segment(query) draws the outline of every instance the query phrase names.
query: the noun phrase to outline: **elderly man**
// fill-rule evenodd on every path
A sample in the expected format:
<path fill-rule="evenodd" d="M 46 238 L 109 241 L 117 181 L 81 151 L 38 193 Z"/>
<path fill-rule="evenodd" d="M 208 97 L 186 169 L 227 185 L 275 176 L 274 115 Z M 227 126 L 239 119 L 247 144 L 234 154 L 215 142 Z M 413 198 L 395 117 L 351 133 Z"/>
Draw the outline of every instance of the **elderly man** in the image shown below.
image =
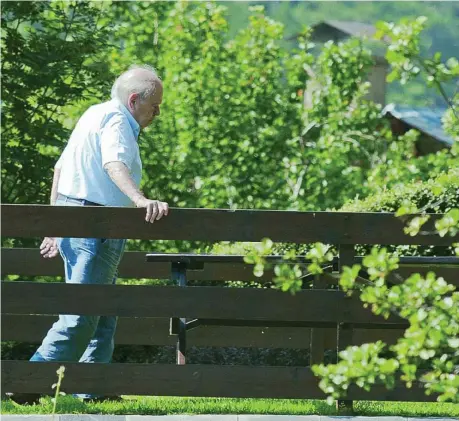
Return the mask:
<path fill-rule="evenodd" d="M 159 116 L 163 93 L 163 86 L 154 69 L 148 66 L 133 66 L 116 80 L 112 89 L 112 100 L 89 108 L 79 120 L 62 155 L 56 164 L 51 195 L 51 204 L 59 206 L 121 206 L 146 208 L 146 221 L 152 223 L 168 214 L 168 203 L 146 198 L 139 189 L 142 167 L 137 140 L 140 130 L 151 124 L 155 117 Z M 30 361 L 74 361 L 108 363 L 112 357 L 114 346 L 114 336 L 117 318 L 109 316 L 92 316 L 62 315 L 49 331 Z M 125 239 L 75 238 L 45 238 L 40 247 L 43 258 L 52 258 L 60 253 L 64 261 L 66 282 L 86 284 L 115 284 L 117 270 L 125 245 Z M 38 400 L 38 395 L 22 394 L 12 394 L 10 398 L 19 403 L 30 403 Z M 100 399 L 104 397 L 82 395 L 83 399 Z"/>

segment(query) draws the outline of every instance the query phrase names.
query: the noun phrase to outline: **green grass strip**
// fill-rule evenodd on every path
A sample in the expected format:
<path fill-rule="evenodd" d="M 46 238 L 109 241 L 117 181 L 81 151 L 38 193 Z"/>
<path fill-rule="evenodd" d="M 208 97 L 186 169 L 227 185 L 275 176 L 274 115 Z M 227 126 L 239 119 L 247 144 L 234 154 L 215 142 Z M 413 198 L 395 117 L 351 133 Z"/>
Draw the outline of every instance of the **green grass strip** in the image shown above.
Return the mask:
<path fill-rule="evenodd" d="M 163 397 L 127 397 L 120 402 L 84 403 L 78 399 L 70 396 L 65 396 L 58 399 L 56 414 L 102 414 L 125 415 L 159 415 L 182 414 L 243 414 L 338 415 L 334 406 L 329 406 L 325 401 L 315 400 L 259 399 Z M 376 401 L 354 401 L 355 415 L 366 416 L 396 416 L 419 417 L 459 417 L 459 404 L 445 403 L 380 402 Z M 52 414 L 53 403 L 50 397 L 43 397 L 39 404 L 31 406 L 27 405 L 21 406 L 7 400 L 2 401 L 1 414 Z"/>

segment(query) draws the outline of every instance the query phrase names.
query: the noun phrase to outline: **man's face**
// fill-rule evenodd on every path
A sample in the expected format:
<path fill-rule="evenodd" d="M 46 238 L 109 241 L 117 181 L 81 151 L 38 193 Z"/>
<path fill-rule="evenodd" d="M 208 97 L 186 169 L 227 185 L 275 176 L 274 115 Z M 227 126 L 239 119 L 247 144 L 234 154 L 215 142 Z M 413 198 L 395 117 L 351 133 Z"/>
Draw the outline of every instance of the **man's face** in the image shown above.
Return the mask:
<path fill-rule="evenodd" d="M 136 94 L 132 94 L 129 99 L 129 106 L 131 113 L 142 129 L 145 128 L 151 124 L 155 117 L 160 116 L 160 106 L 162 102 L 163 93 L 163 89 L 162 84 L 158 83 L 156 86 L 155 92 L 147 98 L 143 100 Z"/>

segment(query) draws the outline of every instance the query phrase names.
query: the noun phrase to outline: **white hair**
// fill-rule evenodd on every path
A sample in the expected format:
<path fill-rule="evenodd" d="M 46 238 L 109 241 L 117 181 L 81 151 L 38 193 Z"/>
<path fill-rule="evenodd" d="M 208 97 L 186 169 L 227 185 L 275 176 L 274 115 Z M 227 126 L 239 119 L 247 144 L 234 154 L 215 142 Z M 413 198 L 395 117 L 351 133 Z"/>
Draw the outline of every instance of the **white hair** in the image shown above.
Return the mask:
<path fill-rule="evenodd" d="M 158 83 L 162 83 L 154 68 L 148 65 L 131 65 L 127 71 L 123 73 L 117 78 L 112 87 L 111 94 L 112 99 L 116 99 L 124 105 L 127 105 L 128 99 L 130 94 L 134 93 L 138 94 L 142 100 L 144 100 L 155 92 Z"/>

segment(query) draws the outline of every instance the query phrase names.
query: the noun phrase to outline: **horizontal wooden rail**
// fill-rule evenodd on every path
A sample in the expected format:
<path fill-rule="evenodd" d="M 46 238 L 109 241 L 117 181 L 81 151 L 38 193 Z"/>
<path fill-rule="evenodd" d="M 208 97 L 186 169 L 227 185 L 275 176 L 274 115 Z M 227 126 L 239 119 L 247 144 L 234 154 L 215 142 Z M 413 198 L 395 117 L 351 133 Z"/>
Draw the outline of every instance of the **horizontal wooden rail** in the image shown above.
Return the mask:
<path fill-rule="evenodd" d="M 310 328 L 286 327 L 244 327 L 222 326 L 202 326 L 191 330 L 187 334 L 187 346 L 240 347 L 306 349 L 310 348 Z M 169 318 L 119 318 L 115 341 L 116 345 L 176 345 L 176 337 L 169 334 Z M 57 320 L 57 316 L 23 315 L 10 315 L 6 314 L 1 317 L 1 340 L 34 343 L 40 343 L 53 323 Z M 353 329 L 352 344 L 357 345 L 378 340 L 391 344 L 395 343 L 397 339 L 403 336 L 404 330 L 398 329 Z M 336 327 L 332 328 L 324 328 L 324 348 L 329 349 L 336 349 Z"/>
<path fill-rule="evenodd" d="M 146 253 L 146 261 L 150 263 L 166 262 L 171 263 L 195 264 L 198 263 L 204 264 L 215 263 L 230 263 L 245 264 L 245 255 L 186 253 Z M 459 257 L 453 256 L 400 256 L 398 259 L 400 264 L 442 265 L 454 265 L 459 266 Z M 264 259 L 266 263 L 275 264 L 284 263 L 306 265 L 312 263 L 313 261 L 303 256 L 297 256 L 296 258 L 285 260 L 282 255 L 265 255 Z M 338 256 L 334 256 L 330 262 L 323 263 L 338 267 L 340 260 Z M 361 256 L 352 256 L 352 263 L 361 263 L 365 259 Z M 194 270 L 200 270 L 198 267 Z"/>
<path fill-rule="evenodd" d="M 44 236 L 114 238 L 218 241 L 222 240 L 235 241 L 259 241 L 266 236 L 277 242 L 309 243 L 318 241 L 330 244 L 392 244 L 449 245 L 459 240 L 459 233 L 454 237 L 441 237 L 434 233 L 434 222 L 442 216 L 434 213 L 424 229 L 429 235 L 410 236 L 404 233 L 404 223 L 392 213 L 299 212 L 291 211 L 205 209 L 184 209 L 172 208 L 168 217 L 151 224 L 144 222 L 144 209 L 105 207 L 70 207 L 38 205 L 7 205 L 1 205 L 2 221 L 2 235 L 9 237 L 40 237 Z"/>
<path fill-rule="evenodd" d="M 128 317 L 181 317 L 215 319 L 261 320 L 328 323 L 381 324 L 379 325 L 404 324 L 404 320 L 394 317 L 387 320 L 373 314 L 370 310 L 364 308 L 357 295 L 350 297 L 341 291 L 319 290 L 304 290 L 292 296 L 279 290 L 250 288 L 192 287 L 174 287 L 107 285 L 89 285 L 54 283 L 2 282 L 2 314 L 75 314 L 114 315 Z"/>
<path fill-rule="evenodd" d="M 9 274 L 28 276 L 64 276 L 63 260 L 59 257 L 52 259 L 42 259 L 38 249 L 30 248 L 1 248 L 1 269 L 2 277 Z M 191 280 L 214 281 L 247 281 L 268 282 L 272 281 L 274 274 L 272 269 L 266 270 L 262 277 L 258 278 L 253 275 L 253 265 L 241 263 L 206 263 L 203 270 L 193 271 L 188 271 L 187 278 Z M 414 273 L 426 274 L 427 272 L 432 271 L 454 285 L 459 286 L 459 266 L 454 266 L 450 257 L 443 257 L 440 264 L 438 258 L 427 258 L 419 257 L 415 258 L 405 257 L 398 269 L 389 275 L 389 279 L 393 282 L 399 282 Z M 133 251 L 124 253 L 119 269 L 119 278 L 128 278 L 170 279 L 170 263 L 152 263 L 146 261 L 146 252 Z M 328 284 L 336 284 L 337 280 L 327 277 Z"/>
<path fill-rule="evenodd" d="M 52 259 L 43 259 L 40 254 L 38 249 L 26 248 L 1 248 L 1 255 L 2 262 L 1 269 L 2 276 L 10 274 L 28 276 L 64 276 L 63 260 L 59 257 Z M 268 269 L 262 278 L 256 278 L 253 274 L 253 265 L 232 263 L 210 263 L 205 266 L 204 270 L 196 271 L 189 271 L 186 277 L 190 280 L 226 281 L 224 280 L 247 281 L 255 280 L 259 282 L 273 281 L 273 271 Z M 119 267 L 119 278 L 128 278 L 170 279 L 171 275 L 171 267 L 170 263 L 148 263 L 146 260 L 146 252 L 134 252 L 125 252 Z"/>
<path fill-rule="evenodd" d="M 309 368 L 299 367 L 229 366 L 196 365 L 122 364 L 37 363 L 20 361 L 2 361 L 1 370 L 1 382 L 2 390 L 12 392 L 53 394 L 51 386 L 56 380 L 56 371 L 60 365 L 64 365 L 66 369 L 61 389 L 67 393 L 89 393 L 113 395 L 123 394 L 128 395 L 183 396 L 272 398 L 323 399 L 325 396 L 318 386 L 319 379 L 315 377 Z M 410 390 L 398 383 L 391 391 L 381 386 L 374 386 L 370 392 L 366 392 L 354 386 L 350 387 L 347 396 L 349 400 L 435 401 L 436 396 L 426 396 L 424 390 L 416 383 Z"/>

